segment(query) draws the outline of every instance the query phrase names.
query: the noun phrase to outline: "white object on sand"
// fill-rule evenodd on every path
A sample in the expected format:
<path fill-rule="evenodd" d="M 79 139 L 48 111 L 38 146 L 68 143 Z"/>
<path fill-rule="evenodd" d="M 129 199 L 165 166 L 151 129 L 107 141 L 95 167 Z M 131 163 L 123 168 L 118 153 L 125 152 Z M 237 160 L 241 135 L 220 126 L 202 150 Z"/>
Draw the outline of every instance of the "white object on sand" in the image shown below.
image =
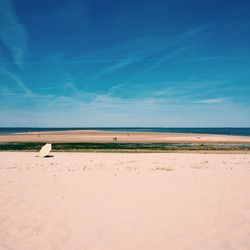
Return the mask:
<path fill-rule="evenodd" d="M 45 157 L 48 156 L 52 148 L 51 144 L 48 143 L 44 145 L 41 149 L 39 153 L 40 158 L 41 157 Z"/>

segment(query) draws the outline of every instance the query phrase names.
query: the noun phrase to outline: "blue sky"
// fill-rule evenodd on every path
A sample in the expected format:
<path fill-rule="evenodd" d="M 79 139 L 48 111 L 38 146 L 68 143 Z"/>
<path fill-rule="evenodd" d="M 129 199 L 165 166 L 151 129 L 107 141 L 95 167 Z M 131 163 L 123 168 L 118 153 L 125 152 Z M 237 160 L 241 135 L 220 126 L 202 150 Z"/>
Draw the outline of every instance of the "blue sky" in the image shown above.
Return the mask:
<path fill-rule="evenodd" d="M 0 126 L 133 126 L 159 126 L 163 127 L 208 126 L 250 126 L 250 0 L 211 0 L 207 1 L 193 0 L 85 0 L 0 0 Z"/>

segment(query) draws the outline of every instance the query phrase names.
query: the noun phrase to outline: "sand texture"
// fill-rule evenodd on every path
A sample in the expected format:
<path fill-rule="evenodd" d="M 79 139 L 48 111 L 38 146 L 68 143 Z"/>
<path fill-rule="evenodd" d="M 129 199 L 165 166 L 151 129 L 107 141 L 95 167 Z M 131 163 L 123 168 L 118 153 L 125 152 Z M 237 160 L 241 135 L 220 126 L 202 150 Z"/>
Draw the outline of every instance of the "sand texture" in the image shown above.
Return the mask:
<path fill-rule="evenodd" d="M 0 152 L 0 249 L 49 250 L 141 250 L 192 249 L 210 250 L 225 249 L 250 250 L 250 154 L 180 154 L 176 153 L 164 154 L 150 153 L 146 154 L 108 153 L 52 153 L 54 157 L 44 158 L 36 157 L 36 153 L 28 152 Z"/>
<path fill-rule="evenodd" d="M 48 142 L 52 143 L 59 142 L 105 142 L 103 143 L 113 142 L 114 138 L 117 138 L 116 142 L 122 142 L 127 143 L 131 142 L 146 143 L 208 143 L 250 143 L 250 136 L 238 136 L 220 135 L 198 134 L 171 133 L 163 133 L 141 132 L 118 132 L 108 131 L 82 130 L 76 131 L 64 131 L 42 132 L 20 133 L 4 135 L 0 135 L 0 143 L 3 142 Z"/>

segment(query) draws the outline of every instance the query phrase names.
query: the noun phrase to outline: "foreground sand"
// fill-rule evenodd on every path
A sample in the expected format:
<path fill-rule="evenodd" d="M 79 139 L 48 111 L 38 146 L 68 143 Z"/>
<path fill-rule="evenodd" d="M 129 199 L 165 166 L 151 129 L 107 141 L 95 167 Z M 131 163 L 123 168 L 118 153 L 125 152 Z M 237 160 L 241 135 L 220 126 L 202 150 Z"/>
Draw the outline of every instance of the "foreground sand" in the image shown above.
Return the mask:
<path fill-rule="evenodd" d="M 212 250 L 221 249 L 250 249 L 250 154 L 157 154 L 79 153 L 53 153 L 54 157 L 46 158 L 35 157 L 35 153 L 22 152 L 18 153 L 0 151 L 0 249 L 59 249 L 115 250 L 126 249 L 140 250 L 193 249 Z"/>
<path fill-rule="evenodd" d="M 74 131 L 63 131 L 43 132 L 21 133 L 12 134 L 4 135 L 0 135 L 0 143 L 3 142 L 53 142 L 51 143 L 60 142 L 101 142 L 106 143 L 113 142 L 113 138 L 117 138 L 117 142 L 130 143 L 130 142 L 147 143 L 245 143 L 250 144 L 250 136 L 238 136 L 220 135 L 206 134 L 164 133 L 140 132 L 120 132 L 108 131 L 86 130 L 76 130 Z"/>

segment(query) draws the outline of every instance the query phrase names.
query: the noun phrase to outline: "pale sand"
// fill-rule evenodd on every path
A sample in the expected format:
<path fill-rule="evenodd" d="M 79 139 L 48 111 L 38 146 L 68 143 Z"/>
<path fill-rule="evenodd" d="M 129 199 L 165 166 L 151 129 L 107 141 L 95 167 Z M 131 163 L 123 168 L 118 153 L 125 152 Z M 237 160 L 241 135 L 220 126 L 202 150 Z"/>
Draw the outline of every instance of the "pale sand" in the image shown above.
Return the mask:
<path fill-rule="evenodd" d="M 131 142 L 152 143 L 190 143 L 194 142 L 199 143 L 250 143 L 250 136 L 238 136 L 220 135 L 198 134 L 171 133 L 162 133 L 140 132 L 124 132 L 102 131 L 89 130 L 89 131 L 80 130 L 78 131 L 68 131 L 38 132 L 3 135 L 0 135 L 0 142 L 49 142 L 53 143 L 58 142 L 105 142 L 103 143 L 113 142 L 113 138 L 117 136 L 117 141 L 127 143 Z"/>
<path fill-rule="evenodd" d="M 19 152 L 0 152 L 0 249 L 17 249 L 34 250 L 39 249 L 78 250 L 162 250 L 189 249 L 194 250 L 241 249 L 250 250 L 250 154 L 167 154 L 71 153 L 53 153 L 53 158 L 41 158 L 35 157 L 35 153 Z"/>

